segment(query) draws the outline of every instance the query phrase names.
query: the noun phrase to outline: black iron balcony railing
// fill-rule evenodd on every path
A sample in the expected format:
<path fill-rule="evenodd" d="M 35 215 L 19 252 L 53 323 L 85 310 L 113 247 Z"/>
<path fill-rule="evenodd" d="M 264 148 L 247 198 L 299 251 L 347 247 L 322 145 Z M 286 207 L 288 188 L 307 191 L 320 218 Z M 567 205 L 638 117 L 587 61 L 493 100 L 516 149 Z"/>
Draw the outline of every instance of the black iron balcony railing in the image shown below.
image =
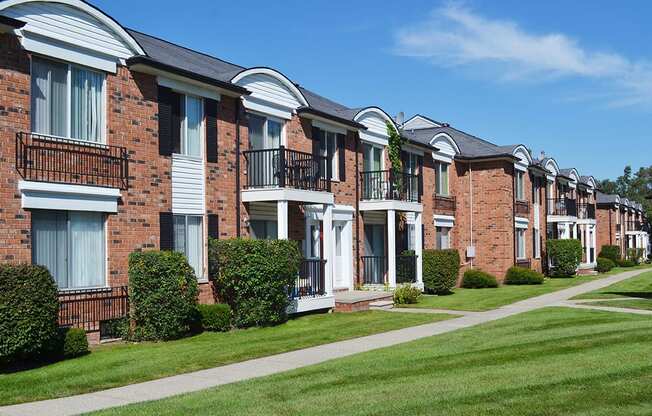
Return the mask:
<path fill-rule="evenodd" d="M 311 297 L 322 296 L 326 294 L 325 279 L 325 265 L 326 261 L 321 259 L 304 259 L 301 263 L 299 273 L 294 285 L 291 289 L 289 295 L 290 299 L 297 299 Z"/>
<path fill-rule="evenodd" d="M 529 215 L 530 209 L 530 205 L 528 201 L 516 200 L 515 199 L 514 206 L 514 211 L 515 215 L 524 216 L 525 216 Z"/>
<path fill-rule="evenodd" d="M 456 212 L 456 197 L 451 195 L 447 196 L 439 195 L 435 194 L 433 197 L 433 205 L 435 210 L 441 211 Z"/>
<path fill-rule="evenodd" d="M 331 174 L 330 165 L 327 158 L 300 151 L 286 149 L 283 145 L 278 148 L 244 151 L 243 154 L 246 160 L 247 178 L 246 188 L 253 188 L 286 187 L 306 190 L 321 191 L 331 191 Z"/>
<path fill-rule="evenodd" d="M 385 282 L 385 277 L 387 269 L 387 258 L 384 256 L 363 256 L 361 257 L 363 269 L 363 283 L 366 284 L 383 285 Z"/>
<path fill-rule="evenodd" d="M 125 147 L 104 145 L 86 141 L 58 138 L 39 134 L 24 132 L 18 132 L 16 136 L 15 162 L 17 171 L 24 179 L 29 181 L 48 182 L 128 189 L 128 154 Z"/>
<path fill-rule="evenodd" d="M 412 255 L 405 254 L 396 256 L 396 284 L 407 283 L 414 283 L 417 281 L 416 277 L 417 255 Z"/>
<path fill-rule="evenodd" d="M 123 318 L 128 316 L 129 310 L 128 286 L 120 286 L 107 288 L 93 289 L 68 290 L 59 293 L 59 313 L 58 322 L 60 326 L 83 328 L 88 331 L 93 330 L 99 330 L 100 322 Z"/>
<path fill-rule="evenodd" d="M 595 219 L 596 217 L 595 205 L 590 203 L 578 203 L 577 206 L 577 217 L 580 219 Z"/>
<path fill-rule="evenodd" d="M 628 221 L 626 231 L 641 231 L 642 229 L 643 224 L 641 222 L 635 221 Z"/>
<path fill-rule="evenodd" d="M 392 200 L 412 202 L 421 202 L 421 183 L 421 175 L 405 173 L 396 174 L 389 170 L 383 170 L 381 171 L 367 171 L 359 173 L 362 184 L 362 200 Z"/>
<path fill-rule="evenodd" d="M 577 216 L 577 205 L 575 200 L 570 198 L 552 198 L 547 200 L 548 206 L 548 215 L 571 216 Z"/>

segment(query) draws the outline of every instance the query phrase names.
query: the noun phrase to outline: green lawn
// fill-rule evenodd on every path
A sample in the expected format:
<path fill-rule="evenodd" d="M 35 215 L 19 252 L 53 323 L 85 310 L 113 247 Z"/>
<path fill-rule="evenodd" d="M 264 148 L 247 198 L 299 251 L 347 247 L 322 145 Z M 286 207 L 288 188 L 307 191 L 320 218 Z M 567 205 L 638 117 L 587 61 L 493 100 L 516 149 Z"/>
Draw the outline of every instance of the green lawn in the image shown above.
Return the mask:
<path fill-rule="evenodd" d="M 313 346 L 451 318 L 455 316 L 435 314 L 403 314 L 375 311 L 368 312 L 321 314 L 300 317 L 275 327 L 239 330 L 228 333 L 206 333 L 172 342 L 109 345 L 98 347 L 90 355 L 20 372 L 0 375 L 0 405 L 59 397 L 105 389 L 255 358 Z"/>
<path fill-rule="evenodd" d="M 608 300 L 597 302 L 592 302 L 587 304 L 589 305 L 608 306 L 613 307 L 617 307 L 637 309 L 648 310 L 652 310 L 652 299 L 625 299 L 619 300 Z"/>
<path fill-rule="evenodd" d="M 652 271 L 650 271 L 620 282 L 599 290 L 583 294 L 576 297 L 573 299 L 606 299 L 626 297 L 652 298 Z"/>
<path fill-rule="evenodd" d="M 109 410 L 101 413 L 108 415 L 367 415 L 500 415 L 511 416 L 534 415 L 652 415 L 652 320 L 645 316 L 565 308 L 548 308 L 441 335 L 332 361 L 302 369 L 158 401 Z"/>
<path fill-rule="evenodd" d="M 547 278 L 542 285 L 503 285 L 497 288 L 473 289 L 456 288 L 452 294 L 443 296 L 427 295 L 422 296 L 417 304 L 403 306 L 408 307 L 446 309 L 468 311 L 486 311 L 532 297 L 560 290 L 583 283 L 625 271 L 650 267 L 646 265 L 635 268 L 616 268 L 608 273 L 592 276 L 576 276 L 572 278 Z"/>

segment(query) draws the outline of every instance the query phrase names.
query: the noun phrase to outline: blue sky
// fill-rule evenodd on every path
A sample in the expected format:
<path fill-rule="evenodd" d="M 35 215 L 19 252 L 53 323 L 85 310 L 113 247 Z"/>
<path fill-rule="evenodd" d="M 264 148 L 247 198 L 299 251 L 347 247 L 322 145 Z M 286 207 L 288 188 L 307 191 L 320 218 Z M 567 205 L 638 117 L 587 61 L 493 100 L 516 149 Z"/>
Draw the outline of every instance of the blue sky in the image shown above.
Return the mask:
<path fill-rule="evenodd" d="M 637 167 L 650 165 L 650 128 L 652 117 L 652 30 L 649 24 L 652 2 L 556 1 L 541 2 L 470 0 L 462 2 L 404 1 L 380 3 L 376 1 L 187 1 L 183 2 L 154 0 L 94 0 L 90 1 L 124 25 L 244 66 L 272 66 L 313 91 L 349 106 L 379 105 L 389 113 L 423 114 L 499 144 L 525 143 L 537 156 L 543 149 L 563 167 L 575 167 L 583 174 L 591 174 L 599 179 L 618 176 L 626 164 Z"/>

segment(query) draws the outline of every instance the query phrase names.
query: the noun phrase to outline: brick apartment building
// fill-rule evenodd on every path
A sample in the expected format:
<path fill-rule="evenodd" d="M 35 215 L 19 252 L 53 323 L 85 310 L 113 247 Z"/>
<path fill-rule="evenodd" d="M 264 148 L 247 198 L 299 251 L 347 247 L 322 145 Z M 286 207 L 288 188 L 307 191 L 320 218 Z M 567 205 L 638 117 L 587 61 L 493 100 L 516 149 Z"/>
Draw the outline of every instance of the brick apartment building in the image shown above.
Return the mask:
<path fill-rule="evenodd" d="M 579 238 L 585 247 L 582 268 L 593 268 L 602 225 L 595 208 L 596 181 L 573 170 L 560 170 L 553 158 L 534 159 L 524 144 L 500 146 L 419 114 L 400 124 L 377 106 L 349 108 L 308 90 L 275 69 L 264 67 L 245 68 L 124 27 L 96 8 L 80 0 L 37 1 L 9 0 L 0 3 L 0 262 L 32 262 L 48 266 L 61 290 L 62 304 L 86 296 L 122 298 L 128 279 L 128 254 L 134 250 L 173 249 L 185 253 L 200 282 L 202 303 L 214 301 L 207 273 L 207 238 L 249 237 L 299 240 L 305 257 L 292 296 L 292 310 L 297 312 L 334 307 L 334 292 L 363 285 L 372 288 L 408 283 L 422 285 L 422 249 L 458 248 L 464 268 L 479 267 L 500 277 L 514 264 L 544 270 L 546 238 Z M 402 150 L 403 173 L 392 172 L 388 155 L 388 123 L 407 140 Z M 86 328 L 97 331 L 99 321 L 112 318 L 113 311 L 103 311 Z"/>
<path fill-rule="evenodd" d="M 607 245 L 615 245 L 620 247 L 621 256 L 626 257 L 630 248 L 638 248 L 644 250 L 643 254 L 646 258 L 649 253 L 649 223 L 646 218 L 641 204 L 616 195 L 606 194 L 598 191 L 597 196 L 598 242 L 600 247 Z"/>

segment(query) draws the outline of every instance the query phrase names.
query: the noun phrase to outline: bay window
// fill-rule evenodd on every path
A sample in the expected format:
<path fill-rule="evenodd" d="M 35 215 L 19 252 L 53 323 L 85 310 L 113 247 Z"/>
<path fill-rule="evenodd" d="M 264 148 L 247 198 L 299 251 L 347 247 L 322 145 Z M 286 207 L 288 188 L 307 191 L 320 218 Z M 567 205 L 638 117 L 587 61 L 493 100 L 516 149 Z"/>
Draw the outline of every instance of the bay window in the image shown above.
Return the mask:
<path fill-rule="evenodd" d="M 34 57 L 32 61 L 31 72 L 31 130 L 35 133 L 98 143 L 104 142 L 105 132 L 105 74 L 70 64 Z"/>
<path fill-rule="evenodd" d="M 105 214 L 97 212 L 59 211 L 43 210 L 33 210 L 32 215 L 32 263 L 47 267 L 55 280 L 59 289 L 78 289 L 100 287 L 106 286 L 105 271 L 106 264 L 105 237 Z"/>
<path fill-rule="evenodd" d="M 203 268 L 203 220 L 202 216 L 192 215 L 174 215 L 174 250 L 183 253 L 186 257 L 190 266 L 194 269 L 196 277 L 200 279 L 204 277 Z"/>
<path fill-rule="evenodd" d="M 435 189 L 436 195 L 445 196 L 449 196 L 449 164 L 442 162 L 435 162 L 435 172 L 436 176 Z"/>

